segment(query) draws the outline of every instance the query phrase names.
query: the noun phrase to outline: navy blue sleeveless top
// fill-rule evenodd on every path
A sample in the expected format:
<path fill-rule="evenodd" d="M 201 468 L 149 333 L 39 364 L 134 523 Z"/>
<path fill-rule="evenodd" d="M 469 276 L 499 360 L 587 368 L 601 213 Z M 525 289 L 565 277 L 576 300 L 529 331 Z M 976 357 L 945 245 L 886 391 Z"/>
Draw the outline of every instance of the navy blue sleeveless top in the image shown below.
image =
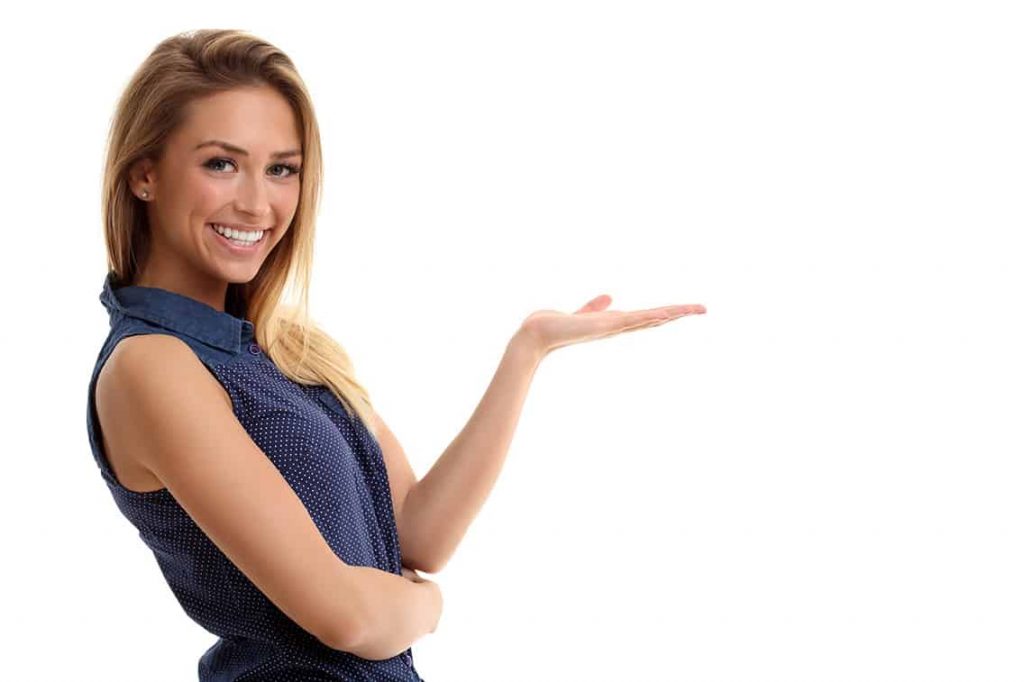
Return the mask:
<path fill-rule="evenodd" d="M 340 402 L 325 386 L 304 386 L 285 377 L 254 340 L 252 323 L 199 301 L 164 289 L 139 286 L 117 286 L 110 271 L 99 298 L 109 314 L 110 331 L 98 355 L 88 389 L 87 429 L 94 458 L 117 506 L 152 552 L 168 585 L 189 617 L 220 639 L 198 660 L 199 682 L 267 682 L 351 681 L 423 682 L 414 667 L 411 648 L 387 660 L 370 660 L 326 646 L 283 613 L 218 549 L 165 488 L 140 493 L 121 486 L 104 454 L 94 398 L 97 375 L 116 344 L 129 335 L 157 333 L 172 335 L 186 342 L 229 394 L 237 419 L 298 495 L 334 553 L 348 564 L 371 567 L 401 575 L 401 557 L 387 473 L 378 443 L 355 413 L 351 419 Z"/>

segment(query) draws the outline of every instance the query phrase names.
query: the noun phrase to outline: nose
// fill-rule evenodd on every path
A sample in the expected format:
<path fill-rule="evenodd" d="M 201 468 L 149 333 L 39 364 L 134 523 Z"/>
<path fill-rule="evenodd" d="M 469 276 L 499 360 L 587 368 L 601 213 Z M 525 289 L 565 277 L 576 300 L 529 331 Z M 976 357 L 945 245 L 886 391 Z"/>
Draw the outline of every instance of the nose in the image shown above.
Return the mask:
<path fill-rule="evenodd" d="M 257 219 L 269 216 L 271 208 L 268 198 L 268 191 L 262 179 L 248 176 L 241 181 L 235 203 L 235 207 L 238 211 L 252 216 Z"/>

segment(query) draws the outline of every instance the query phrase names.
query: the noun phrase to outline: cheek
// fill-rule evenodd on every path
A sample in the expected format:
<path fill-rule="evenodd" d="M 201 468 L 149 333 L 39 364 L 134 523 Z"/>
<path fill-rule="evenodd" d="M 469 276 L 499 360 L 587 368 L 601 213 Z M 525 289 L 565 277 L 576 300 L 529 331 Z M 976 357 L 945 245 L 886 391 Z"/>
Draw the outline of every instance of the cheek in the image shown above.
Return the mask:
<path fill-rule="evenodd" d="M 200 173 L 190 178 L 185 188 L 190 206 L 191 211 L 202 216 L 207 216 L 220 211 L 225 203 L 231 200 L 232 192 L 229 183 L 205 176 Z"/>
<path fill-rule="evenodd" d="M 276 227 L 275 231 L 281 234 L 274 236 L 279 241 L 290 227 L 297 211 L 299 196 L 297 191 L 281 191 L 270 197 L 270 208 L 272 212 L 274 222 Z"/>
<path fill-rule="evenodd" d="M 298 182 L 290 185 L 282 187 L 271 195 L 271 199 L 275 212 L 279 216 L 293 216 L 297 208 L 300 198 L 300 188 Z"/>
<path fill-rule="evenodd" d="M 290 226 L 277 229 L 275 229 L 272 234 L 273 234 L 273 240 L 270 245 L 272 250 L 275 248 L 284 241 L 287 235 L 291 230 Z"/>

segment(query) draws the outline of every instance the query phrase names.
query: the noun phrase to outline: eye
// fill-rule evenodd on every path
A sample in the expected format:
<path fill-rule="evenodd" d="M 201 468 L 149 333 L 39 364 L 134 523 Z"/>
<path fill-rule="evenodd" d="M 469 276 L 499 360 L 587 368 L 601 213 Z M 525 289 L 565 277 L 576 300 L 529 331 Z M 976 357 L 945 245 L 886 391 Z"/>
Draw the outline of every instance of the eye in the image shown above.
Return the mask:
<path fill-rule="evenodd" d="M 301 170 L 300 166 L 289 164 L 276 164 L 270 168 L 283 168 L 287 170 L 289 174 L 274 174 L 275 177 L 291 177 L 299 174 Z M 225 163 L 231 164 L 232 166 L 236 165 L 233 160 L 223 157 L 215 157 L 205 163 L 203 167 L 213 170 L 218 170 L 218 164 Z"/>
<path fill-rule="evenodd" d="M 234 162 L 229 159 L 219 157 L 208 160 L 204 165 L 204 167 L 214 170 L 213 166 L 219 163 L 230 163 L 234 166 Z"/>
<path fill-rule="evenodd" d="M 278 164 L 273 167 L 278 167 L 287 169 L 289 172 L 287 176 L 277 176 L 280 177 L 289 177 L 297 175 L 300 173 L 301 168 L 298 166 L 290 164 Z"/>

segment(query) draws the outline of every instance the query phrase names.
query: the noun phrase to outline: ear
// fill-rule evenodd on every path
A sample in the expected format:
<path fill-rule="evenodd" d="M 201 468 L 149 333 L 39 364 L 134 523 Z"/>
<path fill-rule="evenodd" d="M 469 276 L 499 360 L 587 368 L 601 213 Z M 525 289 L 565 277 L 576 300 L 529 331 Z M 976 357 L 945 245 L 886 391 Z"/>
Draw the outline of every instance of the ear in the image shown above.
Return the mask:
<path fill-rule="evenodd" d="M 143 189 L 148 191 L 148 195 L 147 200 L 151 200 L 155 196 L 156 182 L 155 165 L 152 160 L 148 158 L 137 160 L 131 167 L 128 174 L 130 189 L 135 196 L 142 198 Z"/>

